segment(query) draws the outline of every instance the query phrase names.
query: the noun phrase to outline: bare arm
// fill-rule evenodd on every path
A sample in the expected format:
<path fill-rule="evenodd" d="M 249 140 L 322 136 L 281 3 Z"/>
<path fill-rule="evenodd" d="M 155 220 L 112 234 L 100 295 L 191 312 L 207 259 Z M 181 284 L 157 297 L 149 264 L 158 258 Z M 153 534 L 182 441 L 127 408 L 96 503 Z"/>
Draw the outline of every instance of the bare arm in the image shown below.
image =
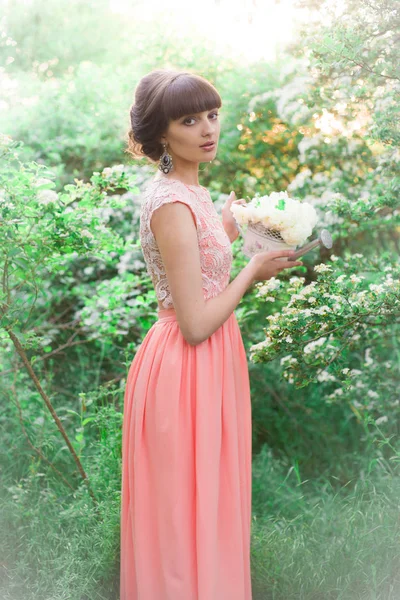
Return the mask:
<path fill-rule="evenodd" d="M 192 345 L 197 345 L 207 339 L 226 321 L 237 306 L 248 288 L 256 281 L 262 264 L 262 259 L 251 260 L 218 296 L 205 300 L 203 295 L 200 259 L 196 227 L 190 208 L 181 202 L 174 202 L 163 205 L 154 212 L 151 219 L 151 228 L 156 239 L 164 265 L 179 326 L 186 341 Z M 275 266 L 271 272 L 270 277 L 283 268 L 283 263 L 279 266 L 275 261 Z M 277 252 L 268 254 L 281 256 L 285 253 Z M 289 263 L 292 267 L 299 263 Z"/>

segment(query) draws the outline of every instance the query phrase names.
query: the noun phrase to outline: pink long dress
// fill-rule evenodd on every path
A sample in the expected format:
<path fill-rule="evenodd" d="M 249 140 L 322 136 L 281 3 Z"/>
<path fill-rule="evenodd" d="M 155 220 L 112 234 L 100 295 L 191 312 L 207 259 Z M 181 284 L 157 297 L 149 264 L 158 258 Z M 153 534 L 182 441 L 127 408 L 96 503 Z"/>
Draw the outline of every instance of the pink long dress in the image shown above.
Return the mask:
<path fill-rule="evenodd" d="M 197 229 L 204 297 L 208 299 L 217 296 L 229 284 L 232 259 L 231 245 L 208 192 L 204 187 L 187 185 L 158 173 L 149 184 L 143 196 L 140 225 L 140 236 L 144 258 L 158 298 L 163 308 L 141 343 L 130 367 L 125 390 L 123 425 L 120 600 L 251 600 L 250 545 L 251 515 L 251 409 L 248 364 L 240 331 L 234 311 L 208 339 L 193 347 L 184 339 L 177 321 L 162 260 L 149 225 L 152 213 L 164 203 L 178 201 L 190 207 Z"/>

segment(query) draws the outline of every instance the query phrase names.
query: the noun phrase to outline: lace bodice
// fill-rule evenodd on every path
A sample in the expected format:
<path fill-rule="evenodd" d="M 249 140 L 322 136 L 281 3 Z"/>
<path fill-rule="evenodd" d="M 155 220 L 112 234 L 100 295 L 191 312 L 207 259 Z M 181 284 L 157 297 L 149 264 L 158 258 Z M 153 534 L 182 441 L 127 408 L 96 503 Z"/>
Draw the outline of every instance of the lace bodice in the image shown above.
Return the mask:
<path fill-rule="evenodd" d="M 232 260 L 232 252 L 230 240 L 223 227 L 222 223 L 207 189 L 201 186 L 186 185 L 180 181 L 172 179 L 158 172 L 147 186 L 144 192 L 140 214 L 140 237 L 142 249 L 148 272 L 152 280 L 158 301 L 165 308 L 173 308 L 173 303 L 162 259 L 154 236 L 150 227 L 150 222 L 153 212 L 163 204 L 178 201 L 189 206 L 195 218 L 199 248 L 204 299 L 209 299 L 221 293 L 229 283 Z"/>

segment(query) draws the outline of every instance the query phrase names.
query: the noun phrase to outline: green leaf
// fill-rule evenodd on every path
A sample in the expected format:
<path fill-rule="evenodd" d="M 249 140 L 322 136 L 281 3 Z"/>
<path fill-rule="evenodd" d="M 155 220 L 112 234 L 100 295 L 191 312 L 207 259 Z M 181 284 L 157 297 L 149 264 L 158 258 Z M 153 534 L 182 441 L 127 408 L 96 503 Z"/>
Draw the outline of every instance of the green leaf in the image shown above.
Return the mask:
<path fill-rule="evenodd" d="M 285 210 L 285 200 L 281 198 L 278 202 L 276 206 L 277 209 L 281 210 Z"/>

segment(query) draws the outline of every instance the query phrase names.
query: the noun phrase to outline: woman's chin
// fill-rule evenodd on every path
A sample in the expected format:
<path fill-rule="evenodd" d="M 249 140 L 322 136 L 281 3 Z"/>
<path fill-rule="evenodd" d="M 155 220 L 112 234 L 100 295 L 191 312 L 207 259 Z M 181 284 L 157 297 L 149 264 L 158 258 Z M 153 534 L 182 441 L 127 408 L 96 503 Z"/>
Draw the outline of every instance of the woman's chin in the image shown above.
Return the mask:
<path fill-rule="evenodd" d="M 215 158 L 217 153 L 216 150 L 214 150 L 207 155 L 202 157 L 199 161 L 200 163 L 209 162 L 213 161 Z"/>

